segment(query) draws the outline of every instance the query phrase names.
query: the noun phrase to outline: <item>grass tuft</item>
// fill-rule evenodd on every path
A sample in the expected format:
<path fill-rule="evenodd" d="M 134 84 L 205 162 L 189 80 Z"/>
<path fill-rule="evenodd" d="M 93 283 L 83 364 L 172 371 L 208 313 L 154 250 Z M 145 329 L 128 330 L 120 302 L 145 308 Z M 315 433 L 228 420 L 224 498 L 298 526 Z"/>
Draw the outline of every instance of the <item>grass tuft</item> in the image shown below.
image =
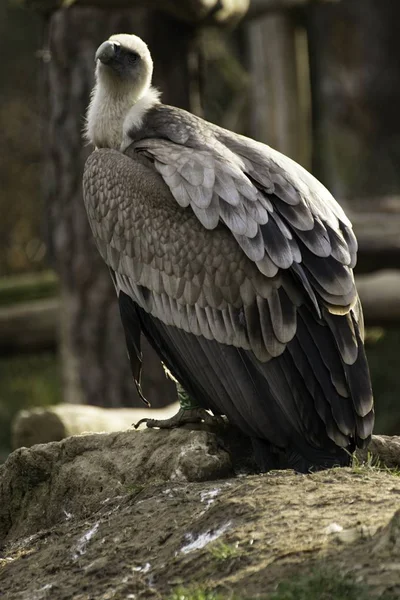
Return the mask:
<path fill-rule="evenodd" d="M 275 592 L 268 596 L 268 600 L 372 600 L 368 589 L 365 585 L 354 581 L 351 576 L 342 574 L 337 572 L 328 572 L 321 571 L 302 576 L 286 581 L 281 582 Z"/>
<path fill-rule="evenodd" d="M 367 453 L 367 458 L 365 461 L 361 461 L 357 456 L 358 455 L 353 455 L 352 462 L 352 469 L 354 473 L 361 474 L 365 474 L 368 472 L 382 472 L 398 477 L 400 476 L 400 471 L 399 467 L 389 467 L 382 462 L 378 457 L 374 455 L 370 452 Z"/>
<path fill-rule="evenodd" d="M 242 553 L 238 546 L 238 545 L 229 544 L 221 542 L 210 545 L 208 550 L 213 558 L 219 561 L 225 561 L 234 558 L 239 557 Z"/>

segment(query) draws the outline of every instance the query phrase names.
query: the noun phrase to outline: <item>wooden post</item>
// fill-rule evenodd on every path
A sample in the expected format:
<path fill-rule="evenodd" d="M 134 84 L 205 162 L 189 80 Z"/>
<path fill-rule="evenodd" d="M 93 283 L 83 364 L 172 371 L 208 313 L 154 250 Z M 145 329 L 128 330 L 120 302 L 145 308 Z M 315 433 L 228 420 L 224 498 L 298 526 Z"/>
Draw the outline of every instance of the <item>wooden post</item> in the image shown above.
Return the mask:
<path fill-rule="evenodd" d="M 308 65 L 307 45 L 304 31 L 297 23 L 293 13 L 276 13 L 251 20 L 247 25 L 247 35 L 250 58 L 252 97 L 251 136 L 286 154 L 304 166 L 309 168 L 310 156 L 309 141 L 311 137 L 310 120 Z"/>

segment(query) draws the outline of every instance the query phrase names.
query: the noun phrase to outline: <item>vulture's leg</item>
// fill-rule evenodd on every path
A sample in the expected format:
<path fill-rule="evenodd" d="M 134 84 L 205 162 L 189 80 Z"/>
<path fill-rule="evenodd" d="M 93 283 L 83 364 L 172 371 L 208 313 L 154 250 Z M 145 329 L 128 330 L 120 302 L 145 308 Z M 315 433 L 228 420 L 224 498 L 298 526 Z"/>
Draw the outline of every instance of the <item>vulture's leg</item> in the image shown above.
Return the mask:
<path fill-rule="evenodd" d="M 196 429 L 204 428 L 213 430 L 225 428 L 225 423 L 221 416 L 213 416 L 203 408 L 196 402 L 192 398 L 174 376 L 163 362 L 163 365 L 166 375 L 174 381 L 177 387 L 178 398 L 180 406 L 179 411 L 170 418 L 161 420 L 148 418 L 142 419 L 133 426 L 137 429 L 141 424 L 146 423 L 147 428 L 154 428 L 171 429 L 192 424 L 197 425 Z M 124 328 L 129 357 L 130 359 L 132 372 L 138 392 L 143 401 L 148 404 L 141 391 L 140 379 L 142 362 L 142 355 L 140 347 L 141 320 L 138 314 L 136 305 L 129 296 L 122 291 L 119 292 L 119 304 L 122 323 Z M 147 335 L 148 340 L 159 355 L 157 344 L 151 336 Z"/>
<path fill-rule="evenodd" d="M 168 419 L 142 419 L 134 425 L 137 429 L 143 422 L 149 428 L 171 429 L 191 424 L 204 425 L 211 428 L 220 427 L 225 425 L 221 416 L 213 416 L 207 411 L 201 407 L 194 401 L 180 384 L 175 379 L 176 383 L 179 403 L 180 407 L 177 413 Z"/>

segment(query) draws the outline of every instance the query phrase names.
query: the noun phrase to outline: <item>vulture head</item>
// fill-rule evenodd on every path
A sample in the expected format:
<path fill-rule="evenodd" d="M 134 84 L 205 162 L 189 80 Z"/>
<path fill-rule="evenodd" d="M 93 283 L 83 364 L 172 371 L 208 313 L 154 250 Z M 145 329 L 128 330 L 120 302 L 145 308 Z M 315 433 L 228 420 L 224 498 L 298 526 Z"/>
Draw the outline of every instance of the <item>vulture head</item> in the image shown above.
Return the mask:
<path fill-rule="evenodd" d="M 140 38 L 134 35 L 120 34 L 111 36 L 108 40 L 101 44 L 97 51 L 95 57 L 96 63 L 96 78 L 101 80 L 104 84 L 109 86 L 114 92 L 122 89 L 131 95 L 132 100 L 134 101 L 142 97 L 150 87 L 153 69 L 153 62 L 147 46 Z"/>
<path fill-rule="evenodd" d="M 86 139 L 97 147 L 106 147 L 118 149 L 121 147 L 123 123 L 129 112 L 131 126 L 140 126 L 144 115 L 150 107 L 158 101 L 159 94 L 151 85 L 153 70 L 153 62 L 148 48 L 144 41 L 135 35 L 123 34 L 115 34 L 100 45 L 95 54 L 96 67 L 95 72 L 95 84 L 88 110 L 85 132 Z"/>

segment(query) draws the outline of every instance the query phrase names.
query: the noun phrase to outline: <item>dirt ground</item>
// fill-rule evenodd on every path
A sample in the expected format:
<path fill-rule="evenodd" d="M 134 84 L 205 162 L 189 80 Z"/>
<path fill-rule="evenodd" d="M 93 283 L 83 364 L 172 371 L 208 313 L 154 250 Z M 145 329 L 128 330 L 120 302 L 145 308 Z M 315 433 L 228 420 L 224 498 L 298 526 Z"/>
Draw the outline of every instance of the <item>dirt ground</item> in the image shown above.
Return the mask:
<path fill-rule="evenodd" d="M 22 538 L 16 534 L 8 538 L 0 555 L 0 597 L 6 600 L 57 600 L 160 599 L 205 600 L 216 598 L 242 600 L 270 597 L 282 580 L 294 581 L 305 574 L 327 569 L 352 577 L 354 581 L 368 586 L 368 597 L 400 598 L 400 478 L 396 472 L 358 466 L 352 469 L 339 469 L 308 475 L 298 475 L 288 471 L 233 477 L 211 481 L 188 481 L 176 476 L 162 482 L 126 483 L 94 504 L 85 512 L 72 512 L 71 504 L 62 503 L 55 524 Z M 346 600 L 349 596 L 308 595 L 309 599 Z M 43 481 L 37 481 L 27 493 L 39 499 Z M 173 591 L 183 587 L 193 589 L 192 595 L 179 594 Z M 205 589 L 214 590 L 216 595 L 200 592 Z M 296 600 L 300 596 L 281 596 Z M 22 511 L 17 518 L 26 519 Z"/>

